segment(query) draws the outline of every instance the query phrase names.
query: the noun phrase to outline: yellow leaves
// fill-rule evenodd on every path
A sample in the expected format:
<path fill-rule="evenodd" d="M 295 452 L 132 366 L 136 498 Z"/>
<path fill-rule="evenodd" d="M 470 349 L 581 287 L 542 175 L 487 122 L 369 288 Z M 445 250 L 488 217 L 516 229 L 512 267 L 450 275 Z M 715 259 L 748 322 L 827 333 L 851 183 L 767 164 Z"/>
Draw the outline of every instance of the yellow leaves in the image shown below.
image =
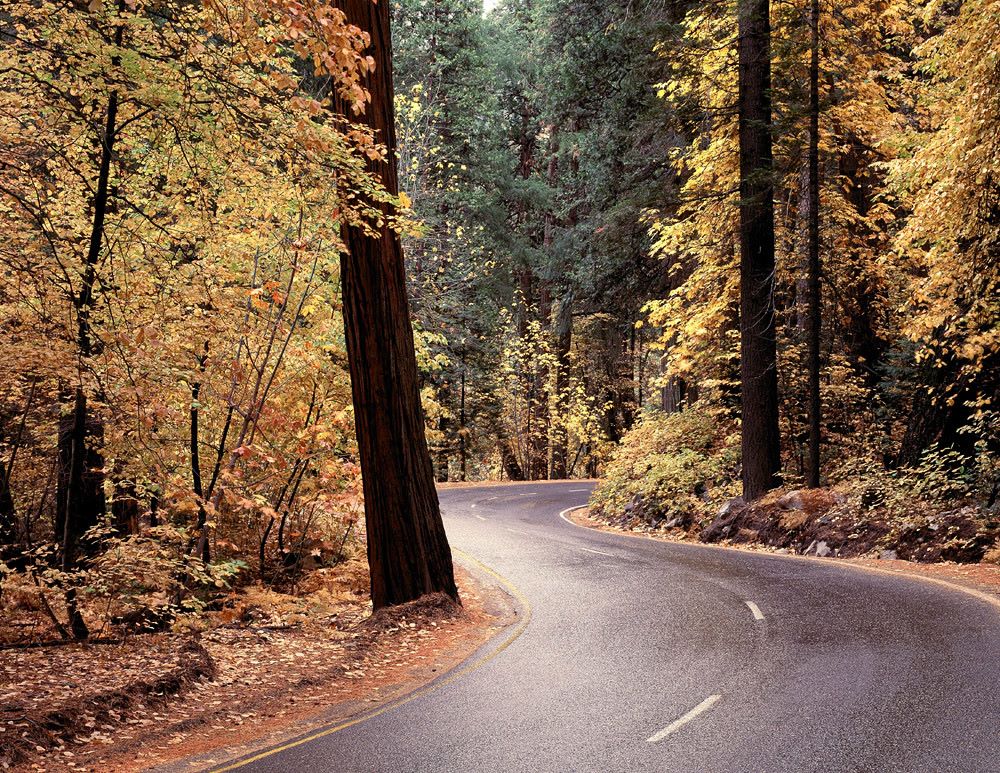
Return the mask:
<path fill-rule="evenodd" d="M 993 188 L 988 183 L 996 178 L 996 159 L 1000 157 L 1000 84 L 996 79 L 996 39 L 1000 29 L 995 0 L 975 0 L 962 4 L 958 18 L 945 15 L 939 2 L 926 7 L 939 31 L 920 47 L 919 70 L 933 75 L 921 93 L 919 131 L 910 131 L 908 153 L 892 167 L 894 185 L 906 198 L 913 211 L 896 239 L 896 252 L 907 257 L 925 278 L 907 299 L 903 316 L 906 333 L 916 340 L 929 340 L 936 347 L 950 346 L 962 360 L 976 364 L 997 346 L 982 335 L 996 326 L 1000 313 L 982 302 L 989 297 L 990 282 L 996 282 L 995 262 L 988 257 L 1000 239 L 1000 226 L 984 214 L 995 208 Z M 992 65 L 984 54 L 993 53 Z"/>

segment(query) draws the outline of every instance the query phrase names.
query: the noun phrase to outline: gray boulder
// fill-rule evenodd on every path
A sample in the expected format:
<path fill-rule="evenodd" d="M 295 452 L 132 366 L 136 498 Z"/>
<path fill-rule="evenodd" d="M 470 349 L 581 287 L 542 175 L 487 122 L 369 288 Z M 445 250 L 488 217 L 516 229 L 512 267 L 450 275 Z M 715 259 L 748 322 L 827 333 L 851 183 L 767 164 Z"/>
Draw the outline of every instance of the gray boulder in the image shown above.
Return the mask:
<path fill-rule="evenodd" d="M 745 506 L 745 502 L 742 496 L 738 496 L 726 502 L 719 510 L 716 517 L 723 518 L 731 515 L 735 512 Z"/>
<path fill-rule="evenodd" d="M 786 493 L 778 500 L 777 505 L 781 508 L 787 510 L 803 510 L 805 505 L 803 497 L 803 491 L 797 490 Z"/>

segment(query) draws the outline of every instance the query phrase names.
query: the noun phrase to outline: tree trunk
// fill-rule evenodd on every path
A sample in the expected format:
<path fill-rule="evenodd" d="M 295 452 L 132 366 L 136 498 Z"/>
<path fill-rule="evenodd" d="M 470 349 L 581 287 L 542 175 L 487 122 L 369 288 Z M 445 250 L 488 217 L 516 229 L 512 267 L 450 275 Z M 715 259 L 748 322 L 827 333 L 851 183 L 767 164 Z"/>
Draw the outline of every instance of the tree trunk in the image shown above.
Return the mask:
<path fill-rule="evenodd" d="M 17 521 L 16 510 L 7 474 L 0 470 L 0 561 L 11 557 L 16 552 L 15 547 L 19 541 L 19 530 Z"/>
<path fill-rule="evenodd" d="M 101 447 L 103 438 L 103 427 L 100 421 L 88 415 L 87 401 L 82 387 L 77 387 L 72 412 L 60 418 L 58 442 L 59 470 L 57 481 L 57 502 L 54 527 L 56 538 L 61 544 L 61 567 L 64 572 L 70 572 L 78 568 L 80 557 L 92 553 L 92 546 L 86 544 L 83 538 L 88 529 L 98 524 L 105 512 L 103 457 L 93 449 Z M 70 589 L 65 596 L 71 631 L 76 639 L 87 639 L 89 632 L 78 607 L 75 589 Z"/>
<path fill-rule="evenodd" d="M 502 440 L 500 448 L 501 460 L 501 475 L 505 473 L 510 481 L 523 481 L 525 477 L 523 470 L 518 461 L 517 456 L 512 449 L 508 440 Z"/>
<path fill-rule="evenodd" d="M 821 306 L 819 224 L 820 185 L 819 172 L 819 0 L 811 0 L 809 19 L 811 53 L 810 72 L 808 163 L 808 249 L 806 295 L 807 310 L 806 321 L 808 387 L 808 411 L 809 437 L 806 470 L 806 485 L 812 489 L 820 486 L 821 423 L 822 419 L 820 385 Z"/>
<path fill-rule="evenodd" d="M 556 479 L 565 479 L 568 475 L 568 435 L 565 416 L 568 406 L 568 397 L 570 370 L 570 355 L 572 340 L 572 306 L 573 296 L 571 291 L 560 300 L 554 319 L 556 355 L 555 399 L 556 419 L 553 426 L 552 441 L 552 469 L 551 478 Z"/>
<path fill-rule="evenodd" d="M 894 464 L 907 466 L 919 464 L 923 454 L 934 446 L 955 452 L 967 462 L 975 457 L 977 433 L 962 430 L 972 422 L 976 403 L 984 396 L 994 397 L 1000 392 L 1000 355 L 985 356 L 977 371 L 962 373 L 961 363 L 953 353 L 941 346 L 916 369 L 918 381 L 924 387 L 915 392 L 906 429 Z M 941 335 L 940 329 L 935 331 L 937 340 Z"/>
<path fill-rule="evenodd" d="M 77 340 L 80 357 L 89 358 L 94 352 L 90 314 L 95 301 L 94 292 L 97 280 L 97 268 L 104 236 L 103 227 L 110 199 L 110 172 L 118 129 L 117 116 L 119 105 L 119 93 L 114 89 L 109 96 L 103 132 L 100 138 L 100 151 L 97 186 L 94 195 L 91 229 L 80 289 L 74 301 L 77 314 Z M 123 46 L 125 23 L 120 23 L 115 27 L 114 42 L 119 49 Z M 111 67 L 116 70 L 120 65 L 120 57 L 116 55 L 111 57 Z M 118 9 L 119 17 L 125 12 L 125 0 L 119 0 Z"/>
<path fill-rule="evenodd" d="M 738 8 L 739 24 L 739 96 L 741 291 L 740 319 L 741 339 L 742 467 L 744 498 L 750 502 L 779 484 L 780 440 L 778 421 L 777 366 L 774 301 L 775 242 L 773 198 L 773 163 L 771 129 L 769 0 L 740 0 Z"/>
<path fill-rule="evenodd" d="M 204 353 L 197 356 L 199 367 L 199 381 L 192 384 L 191 391 L 189 442 L 193 492 L 196 498 L 198 510 L 196 526 L 189 541 L 188 553 L 193 547 L 206 565 L 210 562 L 210 548 L 208 530 L 208 517 L 205 505 L 205 494 L 202 482 L 200 459 L 200 441 L 199 430 L 201 374 L 204 374 L 208 357 L 209 344 L 207 340 L 204 345 Z"/>
<path fill-rule="evenodd" d="M 28 417 L 32 407 L 37 385 L 37 379 L 33 378 L 17 431 L 10 439 L 10 457 L 5 465 L 0 468 L 0 559 L 19 565 L 23 564 L 24 556 L 18 545 L 23 538 L 26 543 L 30 543 L 30 525 L 25 521 L 23 536 L 17 516 L 17 511 L 10 485 L 18 452 L 22 444 Z"/>
<path fill-rule="evenodd" d="M 435 468 L 435 481 L 444 483 L 449 481 L 450 471 L 451 444 L 449 436 L 451 432 L 451 423 L 443 411 L 438 419 L 437 428 L 441 435 L 441 439 L 436 456 L 433 461 Z M 448 405 L 452 400 L 450 383 L 444 381 L 438 390 L 438 398 L 442 406 Z"/>
<path fill-rule="evenodd" d="M 545 364 L 533 362 L 530 377 L 529 393 L 531 397 L 529 406 L 530 416 L 530 430 L 528 434 L 528 476 L 530 480 L 544 480 L 548 478 L 549 466 L 549 438 L 551 425 L 550 416 L 549 372 Z M 540 323 L 538 327 L 539 334 L 545 338 L 549 335 L 548 325 L 551 319 L 552 307 L 551 289 L 547 282 L 539 282 L 537 317 Z M 533 342 L 540 347 L 545 344 L 544 340 Z"/>
<path fill-rule="evenodd" d="M 623 344 L 622 355 L 620 362 L 619 380 L 621 397 L 623 428 L 625 432 L 630 431 L 635 421 L 635 417 L 639 407 L 636 379 L 636 328 L 631 319 L 628 323 L 628 344 Z"/>
<path fill-rule="evenodd" d="M 468 453 L 467 448 L 467 431 L 466 424 L 467 420 L 466 411 L 466 371 L 465 352 L 463 348 L 462 355 L 462 365 L 460 389 L 459 424 L 458 441 L 460 466 L 459 477 L 460 482 L 466 482 L 467 478 Z"/>
<path fill-rule="evenodd" d="M 678 413 L 687 407 L 687 383 L 684 378 L 675 376 L 670 378 L 666 385 L 661 388 L 661 410 L 666 413 Z"/>
<path fill-rule="evenodd" d="M 56 541 L 61 543 L 62 568 L 65 573 L 77 568 L 79 554 L 92 552 L 92 546 L 82 544 L 82 537 L 88 529 L 97 524 L 105 512 L 106 504 L 103 489 L 103 458 L 98 450 L 103 444 L 103 426 L 99 419 L 89 417 L 83 385 L 77 385 L 72 412 L 60 418 L 57 445 L 58 468 L 57 499 L 54 527 Z M 119 96 L 116 89 L 109 94 L 100 141 L 97 184 L 94 193 L 91 226 L 79 290 L 73 300 L 77 318 L 77 344 L 79 357 L 83 363 L 94 354 L 96 349 L 90 317 L 95 301 L 98 265 L 104 236 L 103 227 L 110 199 L 110 174 L 118 128 L 117 119 Z M 70 627 L 75 638 L 84 640 L 90 634 L 78 607 L 76 590 L 72 588 L 65 595 Z M 115 46 L 121 48 L 124 38 L 124 23 L 118 23 L 114 33 Z M 111 57 L 111 69 L 120 67 L 120 56 Z M 125 0 L 120 0 L 118 6 L 119 16 L 125 12 Z"/>
<path fill-rule="evenodd" d="M 343 237 L 347 250 L 341 257 L 344 323 L 364 491 L 372 601 L 375 608 L 412 601 L 427 593 L 444 592 L 457 600 L 451 554 L 442 522 L 425 432 L 399 234 L 383 225 L 374 239 L 357 226 L 344 226 Z M 363 80 L 372 97 L 362 117 L 388 149 L 386 159 L 366 162 L 391 194 L 398 193 L 395 140 L 389 3 L 366 0 L 337 0 L 348 21 L 369 33 L 376 69 Z M 352 112 L 337 99 L 337 110 L 349 118 Z"/>
<path fill-rule="evenodd" d="M 137 497 L 136 487 L 133 481 L 125 480 L 116 480 L 114 484 L 114 497 L 111 504 L 112 524 L 117 534 L 124 536 L 139 533 L 139 501 Z"/>

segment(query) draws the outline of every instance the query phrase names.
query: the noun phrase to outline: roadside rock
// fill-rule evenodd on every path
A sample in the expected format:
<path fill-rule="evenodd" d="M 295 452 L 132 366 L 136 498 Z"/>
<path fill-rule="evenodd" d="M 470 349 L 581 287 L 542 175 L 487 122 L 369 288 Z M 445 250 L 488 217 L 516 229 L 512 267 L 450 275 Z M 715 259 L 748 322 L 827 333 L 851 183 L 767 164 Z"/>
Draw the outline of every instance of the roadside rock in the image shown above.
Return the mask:
<path fill-rule="evenodd" d="M 898 556 L 897 551 L 889 549 L 891 550 L 882 550 L 877 557 L 881 560 L 897 560 Z"/>
<path fill-rule="evenodd" d="M 728 516 L 743 508 L 746 504 L 742 496 L 738 496 L 725 503 L 720 509 L 717 515 L 719 518 Z"/>
<path fill-rule="evenodd" d="M 699 536 L 700 541 L 711 543 L 731 536 L 737 521 L 746 510 L 745 502 L 742 497 L 737 497 L 728 501 L 720 508 L 716 517 L 708 526 L 704 528 Z"/>
<path fill-rule="evenodd" d="M 819 541 L 813 540 L 802 554 L 807 555 L 813 554 L 818 557 L 825 557 L 830 556 L 833 552 L 826 541 Z"/>
<path fill-rule="evenodd" d="M 728 536 L 732 529 L 733 516 L 719 516 L 710 523 L 699 535 L 699 539 L 704 542 L 713 542 L 724 538 Z"/>
<path fill-rule="evenodd" d="M 797 510 L 793 510 L 785 513 L 781 516 L 779 523 L 782 529 L 788 532 L 792 532 L 800 529 L 809 522 L 809 517 L 807 513 Z"/>
<path fill-rule="evenodd" d="M 780 497 L 777 502 L 778 507 L 787 510 L 805 510 L 805 501 L 803 495 L 803 491 L 799 490 L 795 490 L 787 493 Z"/>

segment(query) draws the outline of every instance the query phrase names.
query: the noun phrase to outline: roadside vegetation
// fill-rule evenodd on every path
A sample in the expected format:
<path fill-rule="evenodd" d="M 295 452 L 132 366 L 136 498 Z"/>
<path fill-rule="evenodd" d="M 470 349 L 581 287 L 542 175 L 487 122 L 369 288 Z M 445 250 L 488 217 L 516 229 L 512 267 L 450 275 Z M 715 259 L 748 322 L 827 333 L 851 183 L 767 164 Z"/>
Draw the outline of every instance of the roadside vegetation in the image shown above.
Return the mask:
<path fill-rule="evenodd" d="M 855 458 L 830 470 L 831 483 L 813 490 L 794 484 L 782 486 L 747 505 L 740 494 L 739 443 L 737 434 L 723 432 L 715 422 L 695 409 L 676 413 L 647 415 L 627 436 L 608 465 L 591 502 L 590 516 L 616 527 L 661 533 L 681 539 L 766 545 L 787 552 L 825 556 L 870 557 L 916 561 L 999 562 L 1000 517 L 990 499 L 996 480 L 991 458 L 979 458 L 971 469 L 956 468 L 954 457 L 925 454 L 919 466 L 887 468 L 871 459 L 860 466 Z"/>
<path fill-rule="evenodd" d="M 995 2 L 722 3 L 646 2 L 627 4 L 555 0 L 543 4 L 502 3 L 484 18 L 463 2 L 400 3 L 397 81 L 401 134 L 407 141 L 400 175 L 422 226 L 407 241 L 414 310 L 429 347 L 425 400 L 431 425 L 429 439 L 438 479 L 601 477 L 593 512 L 611 521 L 804 550 L 822 543 L 844 555 L 894 550 L 905 558 L 979 560 L 996 540 L 1000 486 L 998 201 L 996 196 L 999 80 L 990 42 L 1000 28 Z M 749 65 L 739 59 L 739 36 L 758 45 L 749 64 L 767 69 L 772 88 L 755 94 Z M 751 142 L 767 144 L 767 166 L 741 170 L 739 151 Z M 740 135 L 762 124 L 739 116 L 765 107 L 771 123 L 767 137 Z M 741 225 L 750 216 L 772 237 L 745 245 Z M 806 509 L 773 504 L 783 496 L 817 488 Z M 737 10 L 771 25 L 741 31 Z M 762 272 L 747 261 L 748 252 L 769 257 Z M 741 291 L 741 273 L 752 279 L 750 291 Z"/>
<path fill-rule="evenodd" d="M 740 367 L 739 284 L 739 225 L 736 114 L 726 111 L 743 71 L 733 70 L 735 5 L 692 10 L 659 49 L 677 65 L 660 92 L 686 141 L 673 151 L 681 182 L 678 204 L 654 215 L 652 250 L 667 262 L 675 287 L 649 302 L 643 322 L 660 357 L 662 402 L 651 405 L 614 454 L 594 499 L 596 516 L 645 528 L 677 529 L 705 541 L 763 542 L 783 549 L 846 555 L 879 554 L 915 560 L 996 561 L 1000 472 L 998 231 L 994 178 L 1000 126 L 982 107 L 1000 99 L 996 60 L 975 54 L 997 30 L 997 4 L 968 2 L 956 5 L 885 3 L 833 8 L 807 3 L 772 10 L 773 213 L 775 262 L 769 332 L 776 344 L 773 437 L 757 433 L 748 447 L 740 395 L 749 388 Z M 764 440 L 777 446 L 768 486 L 747 490 L 746 469 L 765 458 Z M 822 299 L 811 293 L 810 261 L 820 258 Z M 819 79 L 816 93 L 808 93 L 809 76 Z"/>
<path fill-rule="evenodd" d="M 386 274 L 403 277 L 398 233 L 410 227 L 387 162 L 395 148 L 373 116 L 393 114 L 383 97 L 392 72 L 388 52 L 371 46 L 373 25 L 389 23 L 366 2 L 343 8 L 323 2 L 180 2 L 153 0 L 37 3 L 7 2 L 0 13 L 0 229 L 0 330 L 9 364 L 0 377 L 0 646 L 4 653 L 0 739 L 0 765 L 73 766 L 77 745 L 107 742 L 123 724 L 222 673 L 215 641 L 232 630 L 306 632 L 316 642 L 346 642 L 315 678 L 329 686 L 378 649 L 363 630 L 373 609 L 431 597 L 446 617 L 463 622 L 428 460 L 392 492 L 410 506 L 386 506 L 387 496 L 362 497 L 375 457 L 388 475 L 387 452 L 408 442 L 424 454 L 414 346 L 403 283 L 398 281 L 394 305 L 361 306 L 340 285 L 347 269 L 354 289 L 388 291 L 379 277 L 356 276 L 366 243 L 396 244 L 396 261 L 383 257 Z M 393 331 L 396 340 L 376 341 L 379 352 L 395 348 L 384 376 L 405 395 L 391 405 L 416 420 L 385 434 L 360 426 L 358 405 L 376 416 L 388 414 L 386 389 L 374 385 L 377 366 L 350 329 Z M 236 648 L 247 671 L 285 655 L 278 643 L 271 649 Z M 386 532 L 395 547 L 386 563 L 365 560 L 366 544 Z M 61 673 L 81 675 L 68 691 L 50 681 Z M 417 489 L 428 493 L 422 507 L 412 507 Z M 420 530 L 423 540 L 404 539 L 406 529 Z"/>

